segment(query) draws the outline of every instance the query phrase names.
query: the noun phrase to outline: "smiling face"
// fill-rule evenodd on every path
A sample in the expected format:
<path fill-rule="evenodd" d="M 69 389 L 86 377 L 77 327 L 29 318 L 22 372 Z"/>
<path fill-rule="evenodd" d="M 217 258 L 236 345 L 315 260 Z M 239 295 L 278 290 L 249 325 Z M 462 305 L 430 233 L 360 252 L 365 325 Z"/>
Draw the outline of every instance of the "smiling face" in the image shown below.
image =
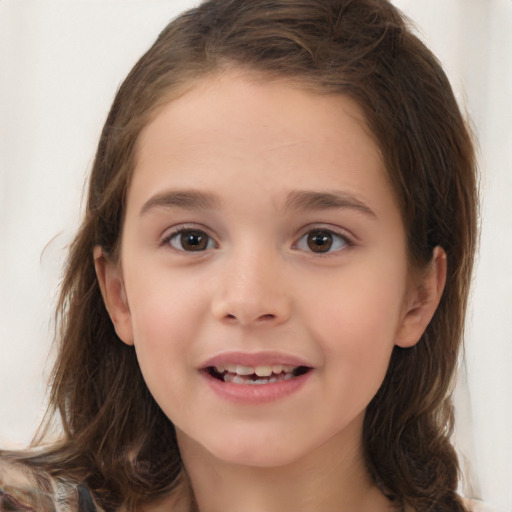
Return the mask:
<path fill-rule="evenodd" d="M 409 277 L 404 226 L 377 149 L 356 106 L 348 97 L 319 95 L 279 82 L 255 82 L 234 73 L 204 79 L 182 96 L 166 105 L 139 136 L 136 166 L 128 195 L 119 266 L 107 261 L 96 251 L 97 270 L 106 303 L 119 336 L 126 343 L 134 345 L 144 378 L 157 403 L 177 427 L 180 448 L 192 443 L 216 459 L 238 464 L 273 466 L 290 463 L 323 448 L 359 452 L 364 411 L 384 379 L 393 345 L 410 346 L 416 342 L 428 320 Z"/>

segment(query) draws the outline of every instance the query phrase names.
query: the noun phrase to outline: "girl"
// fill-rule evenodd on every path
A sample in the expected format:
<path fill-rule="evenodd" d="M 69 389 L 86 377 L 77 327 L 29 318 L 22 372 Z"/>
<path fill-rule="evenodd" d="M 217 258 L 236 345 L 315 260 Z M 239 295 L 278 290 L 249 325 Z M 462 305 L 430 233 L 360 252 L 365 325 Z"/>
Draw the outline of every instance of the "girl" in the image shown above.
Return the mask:
<path fill-rule="evenodd" d="M 449 439 L 452 424 L 451 391 L 460 346 L 475 245 L 476 207 L 475 164 L 472 143 L 448 82 L 436 59 L 408 28 L 399 11 L 385 0 L 209 0 L 170 23 L 121 85 L 103 130 L 92 172 L 85 218 L 71 249 L 59 304 L 60 349 L 52 380 L 50 413 L 59 412 L 64 433 L 60 442 L 22 454 L 3 454 L 1 498 L 5 509 L 59 510 L 230 511 L 466 511 L 457 493 L 458 464 Z"/>

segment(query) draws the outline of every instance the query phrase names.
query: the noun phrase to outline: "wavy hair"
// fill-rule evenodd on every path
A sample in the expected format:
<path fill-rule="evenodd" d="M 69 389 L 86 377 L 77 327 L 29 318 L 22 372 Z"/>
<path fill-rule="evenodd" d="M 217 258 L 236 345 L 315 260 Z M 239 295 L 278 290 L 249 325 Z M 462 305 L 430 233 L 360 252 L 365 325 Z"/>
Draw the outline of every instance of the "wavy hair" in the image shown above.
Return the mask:
<path fill-rule="evenodd" d="M 117 257 L 125 210 L 126 196 L 137 157 L 137 136 L 160 108 L 203 77 L 233 67 L 246 68 L 264 79 L 283 79 L 321 94 L 345 94 L 357 102 L 380 149 L 404 221 L 411 267 L 422 268 L 431 260 L 433 247 L 439 245 L 447 252 L 448 272 L 445 290 L 434 317 L 417 345 L 406 349 L 395 347 L 383 385 L 367 408 L 363 430 L 365 460 L 372 478 L 393 502 L 410 505 L 416 512 L 465 510 L 456 493 L 458 477 L 458 461 L 449 440 L 452 426 L 451 391 L 461 343 L 476 240 L 477 209 L 475 156 L 470 134 L 439 61 L 415 35 L 401 12 L 385 0 L 209 0 L 173 20 L 133 68 L 118 91 L 102 132 L 91 174 L 85 216 L 69 253 L 58 309 L 58 356 L 51 382 L 50 410 L 61 414 L 64 435 L 61 441 L 29 461 L 56 476 L 64 474 L 87 484 L 104 510 L 113 511 L 124 505 L 128 510 L 165 494 L 182 492 L 187 486 L 172 424 L 154 401 L 143 380 L 134 350 L 119 341 L 104 305 L 93 265 L 93 246 L 100 245 L 113 259 Z"/>

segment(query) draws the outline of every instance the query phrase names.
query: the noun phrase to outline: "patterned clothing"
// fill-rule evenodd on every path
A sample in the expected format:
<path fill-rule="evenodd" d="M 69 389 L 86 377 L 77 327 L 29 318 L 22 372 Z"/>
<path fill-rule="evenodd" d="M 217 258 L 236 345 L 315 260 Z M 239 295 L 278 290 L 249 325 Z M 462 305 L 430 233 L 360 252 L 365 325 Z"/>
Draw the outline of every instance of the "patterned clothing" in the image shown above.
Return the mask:
<path fill-rule="evenodd" d="M 29 467 L 20 463 L 6 461 L 0 458 L 0 512 L 103 512 L 101 508 L 96 505 L 87 487 L 64 479 L 55 479 L 44 473 L 35 471 Z"/>

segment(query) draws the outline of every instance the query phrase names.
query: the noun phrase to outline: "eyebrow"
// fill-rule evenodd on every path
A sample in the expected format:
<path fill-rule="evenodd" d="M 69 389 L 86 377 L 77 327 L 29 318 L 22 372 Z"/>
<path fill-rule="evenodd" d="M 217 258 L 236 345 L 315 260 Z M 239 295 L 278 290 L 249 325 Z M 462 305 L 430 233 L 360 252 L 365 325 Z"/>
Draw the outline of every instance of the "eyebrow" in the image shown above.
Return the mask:
<path fill-rule="evenodd" d="M 340 192 L 296 191 L 292 191 L 288 195 L 283 208 L 284 211 L 295 210 L 300 211 L 345 208 L 353 209 L 371 217 L 376 217 L 374 211 L 362 201 L 350 193 Z M 145 202 L 140 211 L 141 216 L 154 209 L 161 209 L 176 207 L 186 209 L 195 209 L 199 210 L 218 209 L 220 204 L 219 200 L 214 194 L 191 190 L 170 190 L 153 196 Z"/>
<path fill-rule="evenodd" d="M 141 216 L 154 209 L 162 209 L 175 207 L 187 209 L 195 209 L 202 210 L 219 208 L 219 200 L 212 194 L 190 190 L 179 190 L 177 191 L 167 191 L 153 196 L 145 202 L 140 211 Z"/>
<path fill-rule="evenodd" d="M 360 199 L 349 193 L 343 192 L 333 192 L 301 191 L 292 191 L 288 196 L 284 206 L 284 210 L 317 210 L 328 209 L 347 208 L 356 210 L 370 217 L 377 217 L 374 211 Z"/>

